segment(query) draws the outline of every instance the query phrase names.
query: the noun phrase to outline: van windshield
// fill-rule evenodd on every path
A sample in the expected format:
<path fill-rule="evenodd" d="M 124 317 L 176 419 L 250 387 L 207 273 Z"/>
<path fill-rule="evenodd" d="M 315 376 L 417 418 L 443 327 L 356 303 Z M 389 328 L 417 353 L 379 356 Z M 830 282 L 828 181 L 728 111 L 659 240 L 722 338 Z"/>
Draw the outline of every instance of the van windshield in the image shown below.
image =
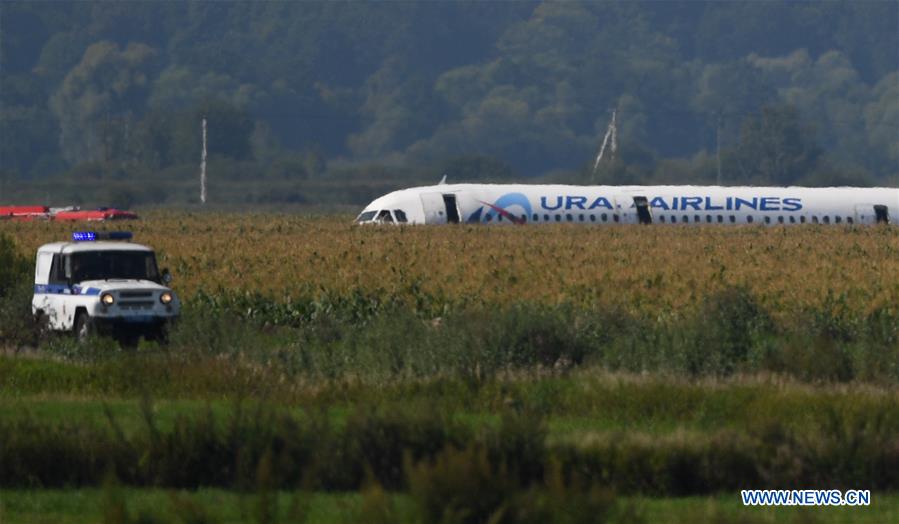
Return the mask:
<path fill-rule="evenodd" d="M 160 282 L 154 253 L 143 251 L 87 251 L 71 254 L 70 258 L 72 281 L 77 282 L 89 280 L 118 279 L 139 279 Z"/>

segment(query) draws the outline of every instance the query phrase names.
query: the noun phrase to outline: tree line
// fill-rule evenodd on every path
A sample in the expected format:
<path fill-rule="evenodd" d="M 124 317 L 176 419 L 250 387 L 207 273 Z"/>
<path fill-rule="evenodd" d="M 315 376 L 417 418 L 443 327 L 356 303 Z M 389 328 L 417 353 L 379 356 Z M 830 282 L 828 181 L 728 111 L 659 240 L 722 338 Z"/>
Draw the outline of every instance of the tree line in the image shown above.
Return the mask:
<path fill-rule="evenodd" d="M 201 146 L 200 119 L 209 121 L 209 153 L 218 167 L 219 178 L 239 184 L 290 181 L 300 187 L 341 180 L 359 184 L 431 179 L 445 172 L 457 180 L 542 179 L 610 183 L 895 184 L 899 175 L 899 3 L 688 2 L 340 3 L 73 3 L 9 1 L 0 6 L 0 194 L 57 181 L 80 187 L 87 202 L 110 179 L 133 192 L 133 201 L 153 200 L 149 186 L 177 182 L 198 168 Z M 595 173 L 591 162 L 614 109 L 617 113 L 619 151 Z"/>

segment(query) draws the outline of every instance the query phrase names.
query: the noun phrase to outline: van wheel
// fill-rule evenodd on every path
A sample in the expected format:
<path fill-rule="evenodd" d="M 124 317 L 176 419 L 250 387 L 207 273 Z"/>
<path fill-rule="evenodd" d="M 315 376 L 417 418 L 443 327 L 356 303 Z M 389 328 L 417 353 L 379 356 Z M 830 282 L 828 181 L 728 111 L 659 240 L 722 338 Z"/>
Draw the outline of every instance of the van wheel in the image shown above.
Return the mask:
<path fill-rule="evenodd" d="M 51 331 L 48 317 L 42 310 L 38 310 L 34 317 L 34 324 L 35 328 L 36 342 L 39 343 L 48 339 Z"/>
<path fill-rule="evenodd" d="M 76 338 L 80 343 L 84 342 L 95 334 L 94 323 L 90 316 L 86 312 L 82 311 L 77 314 L 75 321 L 74 330 Z"/>

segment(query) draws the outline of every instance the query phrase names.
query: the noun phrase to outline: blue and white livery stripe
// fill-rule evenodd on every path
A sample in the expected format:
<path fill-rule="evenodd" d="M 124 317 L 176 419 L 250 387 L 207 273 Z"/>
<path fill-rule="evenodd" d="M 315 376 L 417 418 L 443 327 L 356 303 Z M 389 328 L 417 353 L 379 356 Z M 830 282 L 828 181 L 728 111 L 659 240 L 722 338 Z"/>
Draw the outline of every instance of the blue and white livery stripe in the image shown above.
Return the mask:
<path fill-rule="evenodd" d="M 54 294 L 77 295 L 86 295 L 88 296 L 99 295 L 101 290 L 99 288 L 74 286 L 70 287 L 64 284 L 35 284 L 34 289 L 34 294 Z"/>

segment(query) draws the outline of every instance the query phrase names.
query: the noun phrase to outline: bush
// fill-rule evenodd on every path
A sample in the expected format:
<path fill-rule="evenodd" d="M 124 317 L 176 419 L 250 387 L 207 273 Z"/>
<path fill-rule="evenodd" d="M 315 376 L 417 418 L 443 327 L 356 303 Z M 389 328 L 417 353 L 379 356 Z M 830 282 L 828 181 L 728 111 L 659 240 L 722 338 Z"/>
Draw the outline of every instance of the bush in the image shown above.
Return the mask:
<path fill-rule="evenodd" d="M 0 233 L 0 345 L 9 345 L 16 347 L 37 344 L 37 329 L 32 317 L 31 306 L 33 291 L 32 263 L 18 253 L 14 242 L 8 235 Z"/>

